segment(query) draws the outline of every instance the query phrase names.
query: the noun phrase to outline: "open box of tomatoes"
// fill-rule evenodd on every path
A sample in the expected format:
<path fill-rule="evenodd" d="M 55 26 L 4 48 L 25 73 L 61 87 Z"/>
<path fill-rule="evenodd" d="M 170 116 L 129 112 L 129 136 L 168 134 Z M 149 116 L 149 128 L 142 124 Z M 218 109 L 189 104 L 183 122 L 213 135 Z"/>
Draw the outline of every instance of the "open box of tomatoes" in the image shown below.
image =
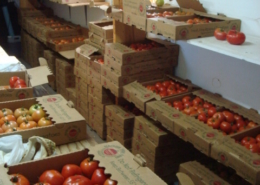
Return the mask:
<path fill-rule="evenodd" d="M 146 104 L 146 114 L 152 118 L 161 122 L 164 126 L 184 140 L 190 142 L 197 148 L 207 155 L 210 155 L 210 149 L 214 142 L 221 140 L 227 135 L 234 135 L 235 133 L 239 133 L 257 126 L 260 121 L 260 115 L 250 110 L 229 101 L 216 94 L 213 94 L 204 90 L 199 90 L 189 93 L 174 97 L 169 98 L 162 101 L 151 101 Z"/>
<path fill-rule="evenodd" d="M 114 141 L 109 143 L 101 144 L 79 151 L 62 155 L 46 158 L 42 160 L 33 161 L 16 165 L 10 166 L 7 168 L 0 166 L 0 174 L 1 172 L 0 180 L 7 185 L 12 184 L 20 180 L 25 185 L 40 183 L 56 185 L 80 184 L 89 185 L 128 185 L 133 184 L 166 185 L 166 183 L 164 182 L 149 169 L 145 167 L 140 166 L 136 157 L 134 156 L 118 142 Z"/>
<path fill-rule="evenodd" d="M 75 108 L 69 107 L 68 102 L 60 95 L 52 95 L 36 98 L 32 98 L 20 100 L 5 102 L 0 102 L 0 138 L 9 135 L 20 134 L 25 142 L 31 137 L 36 135 L 42 137 L 55 141 L 56 144 L 59 145 L 80 140 L 83 140 L 86 136 L 86 121 Z"/>

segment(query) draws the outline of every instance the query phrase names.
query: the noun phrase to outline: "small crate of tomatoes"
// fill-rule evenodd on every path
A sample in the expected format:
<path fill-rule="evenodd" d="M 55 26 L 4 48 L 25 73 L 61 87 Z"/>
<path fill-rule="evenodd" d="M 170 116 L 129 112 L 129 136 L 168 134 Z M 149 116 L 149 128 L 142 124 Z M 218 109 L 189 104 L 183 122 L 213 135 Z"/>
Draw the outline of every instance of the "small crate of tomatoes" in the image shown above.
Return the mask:
<path fill-rule="evenodd" d="M 33 136 L 38 136 L 47 138 L 53 141 L 58 145 L 80 140 L 84 139 L 86 136 L 86 122 L 84 118 L 74 108 L 69 106 L 67 101 L 60 95 L 52 95 L 36 98 L 31 98 L 20 100 L 4 102 L 0 102 L 0 137 L 15 134 L 19 134 L 23 137 L 24 141 Z"/>
<path fill-rule="evenodd" d="M 211 157 L 221 163 L 234 169 L 238 175 L 239 175 L 251 184 L 255 185 L 259 184 L 260 174 L 260 155 L 259 157 L 260 151 L 260 127 L 258 126 L 247 130 L 243 132 L 240 132 L 234 135 L 229 138 L 225 138 L 224 140 L 220 141 L 212 146 L 211 153 Z"/>
<path fill-rule="evenodd" d="M 24 185 L 37 184 L 68 185 L 73 184 L 96 185 L 118 185 L 120 184 L 129 185 L 136 181 L 138 184 L 161 185 L 166 185 L 166 183 L 162 180 L 148 168 L 140 166 L 141 162 L 141 158 L 136 157 L 132 154 L 118 142 L 114 141 L 108 143 L 96 145 L 92 147 L 78 151 L 62 155 L 50 157 L 43 160 L 32 161 L 17 165 L 9 166 L 7 170 L 4 166 L 0 166 L 1 175 L 0 179 L 4 184 L 9 185 L 13 184 L 17 182 Z"/>
<path fill-rule="evenodd" d="M 0 102 L 7 101 L 17 100 L 20 99 L 29 98 L 33 97 L 33 91 L 32 87 L 29 86 L 28 77 L 28 75 L 26 71 L 20 71 L 18 72 L 1 72 L 0 75 Z"/>

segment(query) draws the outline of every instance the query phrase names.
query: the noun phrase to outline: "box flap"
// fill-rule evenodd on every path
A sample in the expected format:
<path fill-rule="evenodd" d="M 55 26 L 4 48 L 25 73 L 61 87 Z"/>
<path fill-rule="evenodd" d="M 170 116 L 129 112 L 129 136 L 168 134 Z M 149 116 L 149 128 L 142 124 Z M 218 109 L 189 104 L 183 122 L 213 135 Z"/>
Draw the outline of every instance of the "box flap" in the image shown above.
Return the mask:
<path fill-rule="evenodd" d="M 9 176 L 7 172 L 8 172 L 8 168 L 6 168 L 2 165 L 0 165 L 0 172 L 1 176 L 0 174 L 0 180 L 1 184 L 8 185 L 12 185 L 11 181 L 9 180 Z"/>
<path fill-rule="evenodd" d="M 67 100 L 66 100 L 60 95 L 52 95 L 48 96 L 45 96 L 37 98 L 37 100 L 44 108 L 44 109 L 47 113 L 52 119 L 56 124 L 59 123 L 64 123 L 80 121 L 85 120 L 81 114 L 74 108 L 69 107 L 68 104 Z"/>
<path fill-rule="evenodd" d="M 180 185 L 195 185 L 189 176 L 183 173 L 179 172 L 176 174 L 176 175 L 180 183 Z"/>
<path fill-rule="evenodd" d="M 86 57 L 87 57 L 98 51 L 98 49 L 88 44 L 85 44 L 81 46 L 77 48 L 76 47 L 76 52 L 81 54 L 85 56 Z"/>
<path fill-rule="evenodd" d="M 48 75 L 52 75 L 52 73 L 48 66 L 47 65 L 47 61 L 43 58 L 39 58 L 40 67 L 34 67 L 36 68 L 27 69 L 27 73 L 28 73 L 30 79 L 30 83 L 32 87 L 33 87 L 44 84 L 48 83 L 48 79 L 47 77 Z"/>
<path fill-rule="evenodd" d="M 93 159 L 100 161 L 99 166 L 106 168 L 104 173 L 112 174 L 111 179 L 116 179 L 119 185 L 125 185 L 134 183 L 138 184 L 161 185 L 166 185 L 166 183 L 162 180 L 148 168 L 140 166 L 137 162 L 134 161 L 134 155 L 131 153 L 123 146 L 117 141 L 107 142 L 109 143 L 101 144 L 97 145 L 90 150 L 88 154 L 94 154 L 95 158 Z"/>
<path fill-rule="evenodd" d="M 67 51 L 63 51 L 59 52 L 59 54 L 67 59 L 69 59 L 70 60 L 75 58 L 75 50 L 69 50 Z"/>
<path fill-rule="evenodd" d="M 206 11 L 202 5 L 199 1 L 200 0 L 176 0 L 180 7 L 183 8 L 187 9 L 191 9 L 202 12 L 206 12 Z"/>

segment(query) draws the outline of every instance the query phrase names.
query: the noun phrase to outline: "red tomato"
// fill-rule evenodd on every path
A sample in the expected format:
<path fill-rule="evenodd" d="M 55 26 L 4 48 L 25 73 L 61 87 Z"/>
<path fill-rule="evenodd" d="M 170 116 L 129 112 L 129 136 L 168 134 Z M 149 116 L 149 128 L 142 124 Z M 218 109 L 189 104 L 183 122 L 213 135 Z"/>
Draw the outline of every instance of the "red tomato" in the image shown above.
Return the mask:
<path fill-rule="evenodd" d="M 167 92 L 172 91 L 176 91 L 175 86 L 173 85 L 169 85 L 167 88 Z"/>
<path fill-rule="evenodd" d="M 231 123 L 234 122 L 235 118 L 234 120 L 234 114 L 229 111 L 223 111 L 223 114 L 227 122 Z"/>
<path fill-rule="evenodd" d="M 220 28 L 216 28 L 214 32 L 214 35 L 217 40 L 226 40 L 227 33 L 222 29 Z"/>
<path fill-rule="evenodd" d="M 204 102 L 203 107 L 208 109 L 209 108 L 214 106 L 212 104 L 208 102 Z"/>
<path fill-rule="evenodd" d="M 73 175 L 75 176 L 71 176 L 67 178 L 66 179 L 63 184 L 64 185 L 93 185 L 90 179 L 89 179 L 82 175 Z"/>
<path fill-rule="evenodd" d="M 148 90 L 154 91 L 156 89 L 155 86 L 149 85 L 146 87 Z"/>
<path fill-rule="evenodd" d="M 220 122 L 221 122 L 225 121 L 225 117 L 222 112 L 217 112 L 212 116 L 215 120 L 216 119 L 220 120 Z M 209 113 L 208 112 L 208 114 L 209 114 Z"/>
<path fill-rule="evenodd" d="M 187 102 L 183 103 L 183 104 L 185 108 L 188 107 L 192 107 L 193 105 L 191 101 L 189 102 Z"/>
<path fill-rule="evenodd" d="M 221 123 L 220 122 L 218 119 L 213 118 L 209 118 L 207 121 L 207 125 L 211 127 L 213 127 L 214 124 L 215 126 Z"/>
<path fill-rule="evenodd" d="M 252 143 L 256 143 L 256 139 L 255 139 L 252 137 L 245 137 L 241 140 L 241 144 L 244 146 L 245 146 Z"/>
<path fill-rule="evenodd" d="M 223 121 L 222 123 L 221 121 L 220 128 L 221 130 L 228 134 L 232 131 L 232 127 L 230 123 L 225 121 Z"/>
<path fill-rule="evenodd" d="M 190 108 L 186 108 L 183 110 L 183 114 L 184 113 L 188 115 L 192 115 L 190 116 L 195 115 L 197 114 L 197 112 L 194 107 L 188 107 Z"/>
<path fill-rule="evenodd" d="M 174 91 L 167 91 L 168 96 L 171 96 L 176 94 L 178 92 Z"/>
<path fill-rule="evenodd" d="M 207 123 L 207 118 L 208 120 L 206 113 L 200 113 L 198 116 L 198 120 L 203 121 L 201 122 Z"/>
<path fill-rule="evenodd" d="M 104 183 L 103 185 L 117 185 L 117 182 L 113 180 L 109 179 L 107 179 Z"/>
<path fill-rule="evenodd" d="M 12 174 L 8 177 L 10 177 L 10 181 L 11 181 L 13 185 L 30 185 L 30 183 L 26 177 L 20 174 Z"/>
<path fill-rule="evenodd" d="M 183 103 L 179 100 L 177 100 L 173 102 L 173 106 L 183 105 Z"/>
<path fill-rule="evenodd" d="M 236 133 L 237 132 L 239 127 L 238 128 L 236 124 L 232 124 L 231 128 L 232 130 L 232 132 Z"/>
<path fill-rule="evenodd" d="M 227 34 L 227 40 L 230 44 L 235 45 L 240 45 L 244 43 L 246 38 L 245 34 L 241 32 L 239 32 L 235 30 L 230 30 Z"/>
<path fill-rule="evenodd" d="M 168 105 L 172 107 L 172 103 L 170 102 L 166 102 Z"/>
<path fill-rule="evenodd" d="M 208 110 L 208 116 L 211 117 L 216 113 L 216 108 L 214 107 L 210 107 Z"/>
<path fill-rule="evenodd" d="M 41 175 L 39 179 L 40 182 L 47 182 L 51 184 L 52 185 L 62 185 L 65 179 L 64 178 L 58 171 L 54 170 L 47 170 L 45 171 L 41 174 Z"/>
<path fill-rule="evenodd" d="M 196 97 L 196 98 L 192 100 L 193 105 L 198 106 L 203 106 L 204 101 L 199 97 Z"/>
<path fill-rule="evenodd" d="M 93 184 L 98 185 L 103 185 L 105 181 L 110 177 L 104 173 L 104 169 L 103 168 L 99 168 L 95 170 L 91 178 L 92 185 Z"/>
<path fill-rule="evenodd" d="M 247 146 L 246 147 L 253 153 L 260 153 L 260 146 L 259 145 L 255 143 L 252 143 Z"/>
<path fill-rule="evenodd" d="M 19 79 L 15 82 L 14 87 L 15 87 L 19 85 L 26 85 L 26 83 L 23 79 Z"/>
<path fill-rule="evenodd" d="M 241 120 L 245 121 L 243 120 L 245 119 L 241 118 L 243 117 L 237 114 L 234 114 L 234 118 L 236 121 Z"/>
<path fill-rule="evenodd" d="M 201 107 L 200 106 L 197 110 L 199 114 L 202 113 L 206 113 L 207 115 L 208 109 Z"/>
<path fill-rule="evenodd" d="M 166 89 L 165 91 L 161 91 L 159 94 L 161 98 L 168 96 Z"/>
<path fill-rule="evenodd" d="M 14 76 L 9 79 L 9 84 L 11 88 L 14 88 L 15 84 L 15 82 L 20 78 L 16 76 Z"/>
<path fill-rule="evenodd" d="M 20 88 L 24 88 L 28 86 L 24 84 L 19 84 L 17 85 L 13 88 L 19 89 Z"/>
<path fill-rule="evenodd" d="M 44 182 L 40 182 L 35 184 L 33 185 L 52 185 L 50 183 Z"/>
<path fill-rule="evenodd" d="M 80 163 L 80 167 L 83 173 L 86 177 L 91 178 L 93 173 L 98 167 L 98 162 L 96 161 L 91 160 L 91 158 L 87 158 L 85 159 Z"/>
<path fill-rule="evenodd" d="M 180 111 L 184 110 L 184 106 L 182 104 L 174 106 L 175 109 Z"/>
<path fill-rule="evenodd" d="M 236 121 L 236 125 L 238 128 L 246 126 L 245 122 L 241 119 L 240 119 Z"/>
<path fill-rule="evenodd" d="M 161 92 L 163 91 L 167 92 L 167 91 L 166 87 L 162 86 L 159 88 L 160 93 Z"/>
<path fill-rule="evenodd" d="M 250 121 L 246 127 L 247 128 L 252 128 L 256 126 L 257 126 L 257 124 L 251 121 L 251 123 Z"/>
<path fill-rule="evenodd" d="M 80 167 L 78 165 L 72 164 L 68 164 L 64 166 L 63 167 L 61 173 L 64 178 L 66 179 L 71 176 L 78 175 L 82 175 L 82 171 Z"/>
<path fill-rule="evenodd" d="M 170 86 L 170 81 L 165 81 L 161 84 L 166 88 L 168 88 L 169 84 Z"/>
<path fill-rule="evenodd" d="M 155 86 L 159 91 L 159 88 L 163 86 L 161 82 L 157 82 L 155 85 Z"/>
<path fill-rule="evenodd" d="M 260 135 L 259 133 L 256 137 L 256 140 L 259 144 L 260 142 Z"/>
<path fill-rule="evenodd" d="M 184 103 L 187 102 L 191 102 L 191 97 L 189 96 L 184 96 L 182 99 L 183 104 Z"/>

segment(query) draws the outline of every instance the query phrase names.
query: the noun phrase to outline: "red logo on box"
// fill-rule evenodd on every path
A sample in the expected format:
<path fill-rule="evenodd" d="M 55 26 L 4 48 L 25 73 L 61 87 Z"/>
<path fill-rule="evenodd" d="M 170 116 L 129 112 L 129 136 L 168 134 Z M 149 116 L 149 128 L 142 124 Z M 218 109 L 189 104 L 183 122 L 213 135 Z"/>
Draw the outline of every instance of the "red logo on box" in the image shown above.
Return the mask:
<path fill-rule="evenodd" d="M 50 102 L 56 102 L 57 99 L 55 98 L 48 98 L 47 101 Z"/>
<path fill-rule="evenodd" d="M 69 136 L 71 137 L 75 137 L 77 134 L 78 133 L 77 130 L 73 129 L 72 128 L 69 132 Z"/>

